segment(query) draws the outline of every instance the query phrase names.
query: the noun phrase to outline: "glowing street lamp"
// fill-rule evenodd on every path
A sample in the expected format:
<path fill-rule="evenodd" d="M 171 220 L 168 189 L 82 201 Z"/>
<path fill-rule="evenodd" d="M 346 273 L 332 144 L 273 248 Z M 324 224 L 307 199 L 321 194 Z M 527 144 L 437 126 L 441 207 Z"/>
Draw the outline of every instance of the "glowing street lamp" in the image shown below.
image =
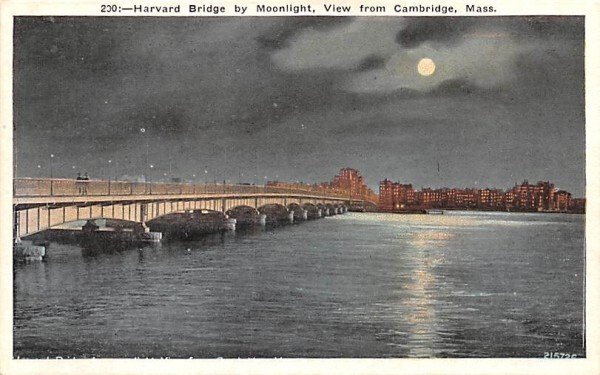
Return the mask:
<path fill-rule="evenodd" d="M 144 135 L 145 141 L 145 164 L 143 165 L 147 166 L 149 163 L 149 140 L 147 134 L 145 137 Z M 140 134 L 144 134 L 146 133 L 146 129 L 144 127 L 140 128 Z M 148 172 L 146 168 L 143 169 L 145 169 L 144 173 L 145 173 L 144 178 L 145 182 L 148 178 L 147 173 Z M 151 168 L 153 168 L 152 165 Z"/>
<path fill-rule="evenodd" d="M 52 152 L 50 155 L 50 177 L 52 180 L 53 176 L 53 161 L 55 156 Z"/>

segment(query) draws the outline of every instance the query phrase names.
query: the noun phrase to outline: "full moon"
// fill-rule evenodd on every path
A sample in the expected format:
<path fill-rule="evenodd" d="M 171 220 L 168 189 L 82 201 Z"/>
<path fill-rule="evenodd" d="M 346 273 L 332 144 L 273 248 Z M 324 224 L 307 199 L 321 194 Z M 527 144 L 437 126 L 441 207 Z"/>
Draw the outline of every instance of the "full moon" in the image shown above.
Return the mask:
<path fill-rule="evenodd" d="M 429 76 L 433 74 L 435 72 L 436 66 L 433 60 L 428 58 L 423 58 L 418 62 L 417 69 L 419 74 L 423 76 Z"/>

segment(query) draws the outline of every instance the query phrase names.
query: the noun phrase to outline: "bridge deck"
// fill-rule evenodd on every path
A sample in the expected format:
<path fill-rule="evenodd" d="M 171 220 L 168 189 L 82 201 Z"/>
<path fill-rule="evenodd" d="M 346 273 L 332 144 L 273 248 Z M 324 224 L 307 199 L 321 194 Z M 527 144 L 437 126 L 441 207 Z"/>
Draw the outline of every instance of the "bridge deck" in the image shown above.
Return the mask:
<path fill-rule="evenodd" d="M 296 197 L 337 200 L 349 200 L 349 197 L 333 190 L 309 187 L 305 189 L 297 189 L 252 185 L 218 184 L 161 183 L 89 180 L 20 178 L 14 180 L 13 205 L 92 202 L 119 201 L 134 201 L 223 198 L 254 197 Z"/>
<path fill-rule="evenodd" d="M 115 181 L 52 179 L 15 179 L 13 200 L 14 212 L 14 237 L 18 238 L 30 235 L 68 222 L 103 218 L 130 221 L 143 224 L 159 217 L 173 213 L 197 210 L 219 211 L 224 213 L 235 207 L 248 206 L 257 209 L 266 205 L 277 204 L 286 207 L 293 204 L 321 204 L 331 207 L 336 207 L 357 201 L 335 191 L 308 186 L 304 189 L 248 185 L 206 184 L 144 183 Z"/>
<path fill-rule="evenodd" d="M 143 195 L 96 195 L 92 196 L 88 195 L 82 196 L 40 196 L 18 197 L 13 198 L 13 205 L 57 204 L 74 203 L 88 203 L 117 202 L 150 201 L 189 200 L 205 199 L 228 198 L 238 198 L 242 199 L 259 197 L 264 198 L 295 198 L 322 199 L 340 201 L 348 201 L 347 198 L 295 193 L 291 194 L 287 193 L 241 193 L 222 193 L 200 194 L 155 194 L 151 195 L 147 194 Z"/>

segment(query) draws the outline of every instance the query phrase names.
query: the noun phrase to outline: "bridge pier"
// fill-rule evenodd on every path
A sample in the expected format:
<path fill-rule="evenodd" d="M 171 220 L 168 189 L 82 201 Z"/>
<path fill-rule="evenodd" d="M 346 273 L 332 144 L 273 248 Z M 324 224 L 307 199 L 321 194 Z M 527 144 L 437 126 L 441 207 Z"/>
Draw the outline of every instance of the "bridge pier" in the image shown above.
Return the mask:
<path fill-rule="evenodd" d="M 163 236 L 161 232 L 152 232 L 145 222 L 143 222 L 134 227 L 134 231 L 140 240 L 144 242 L 153 242 L 153 243 L 161 241 Z"/>
<path fill-rule="evenodd" d="M 86 224 L 83 225 L 82 228 L 83 233 L 89 234 L 94 233 L 99 230 L 100 227 L 96 224 L 95 220 L 87 220 Z"/>
<path fill-rule="evenodd" d="M 224 221 L 224 228 L 227 230 L 231 231 L 235 231 L 236 230 L 236 226 L 237 220 L 234 218 L 225 218 Z"/>
<path fill-rule="evenodd" d="M 32 241 L 24 241 L 19 237 L 20 230 L 19 226 L 20 226 L 19 218 L 17 213 L 15 210 L 14 215 L 13 240 L 13 260 L 20 261 L 32 261 L 36 260 L 41 261 L 46 255 L 46 247 L 41 245 L 34 245 Z"/>
<path fill-rule="evenodd" d="M 294 223 L 294 211 L 290 211 L 292 212 L 289 212 L 287 216 L 288 218 L 288 220 L 290 224 Z"/>
<path fill-rule="evenodd" d="M 308 210 L 304 209 L 302 209 L 301 212 L 301 219 L 305 221 L 308 220 Z"/>
<path fill-rule="evenodd" d="M 322 211 L 323 217 L 331 216 L 330 215 L 329 208 L 323 208 L 323 213 Z"/>
<path fill-rule="evenodd" d="M 140 234 L 139 238 L 144 242 L 150 242 L 154 243 L 159 242 L 162 240 L 162 233 L 160 232 L 145 232 Z"/>
<path fill-rule="evenodd" d="M 266 226 L 267 219 L 267 215 L 265 214 L 259 214 L 258 217 L 257 221 L 259 225 L 264 226 Z"/>
<path fill-rule="evenodd" d="M 30 241 L 22 241 L 19 237 L 15 237 L 13 245 L 13 254 L 14 260 L 23 261 L 42 260 L 46 255 L 46 247 L 41 245 L 35 245 Z"/>
<path fill-rule="evenodd" d="M 147 226 L 146 222 L 142 222 L 138 227 L 137 225 L 137 231 L 138 229 L 139 233 L 148 233 L 150 232 L 150 228 Z"/>

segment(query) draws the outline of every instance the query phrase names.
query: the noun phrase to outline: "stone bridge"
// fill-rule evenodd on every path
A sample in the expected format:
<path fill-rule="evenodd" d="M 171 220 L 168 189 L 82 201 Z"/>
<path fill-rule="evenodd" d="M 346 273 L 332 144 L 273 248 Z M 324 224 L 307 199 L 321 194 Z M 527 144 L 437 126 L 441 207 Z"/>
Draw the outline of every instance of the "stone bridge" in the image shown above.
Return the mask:
<path fill-rule="evenodd" d="M 14 214 L 13 235 L 16 243 L 24 237 L 71 222 L 85 220 L 90 224 L 97 219 L 110 219 L 136 223 L 141 232 L 149 232 L 147 222 L 172 214 L 191 212 L 221 212 L 225 218 L 238 212 L 246 212 L 250 209 L 256 210 L 256 214 L 268 216 L 271 211 L 269 207 L 279 207 L 289 213 L 290 219 L 305 219 L 344 213 L 349 203 L 348 198 L 324 189 L 309 188 L 305 189 L 295 189 L 249 185 L 124 182 L 120 181 L 22 178 L 14 180 L 13 204 Z"/>

